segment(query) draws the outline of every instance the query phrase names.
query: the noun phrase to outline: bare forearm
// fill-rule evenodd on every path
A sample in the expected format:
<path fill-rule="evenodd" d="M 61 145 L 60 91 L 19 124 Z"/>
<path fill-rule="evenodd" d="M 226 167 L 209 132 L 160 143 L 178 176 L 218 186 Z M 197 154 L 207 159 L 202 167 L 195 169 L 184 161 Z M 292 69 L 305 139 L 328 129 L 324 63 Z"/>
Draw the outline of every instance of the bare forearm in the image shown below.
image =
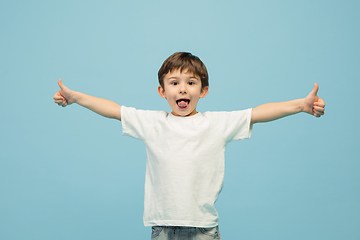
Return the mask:
<path fill-rule="evenodd" d="M 252 118 L 251 122 L 252 124 L 262 122 L 267 122 L 271 121 L 291 115 L 298 113 L 303 111 L 304 103 L 304 99 L 296 99 L 298 100 L 294 100 L 285 102 L 269 103 L 261 105 L 257 107 L 252 110 Z"/>
<path fill-rule="evenodd" d="M 121 106 L 114 102 L 109 100 L 96 97 L 92 96 L 79 92 L 74 91 L 73 96 L 74 102 L 98 114 L 108 118 L 112 118 L 116 119 L 121 120 L 121 114 L 120 112 Z"/>

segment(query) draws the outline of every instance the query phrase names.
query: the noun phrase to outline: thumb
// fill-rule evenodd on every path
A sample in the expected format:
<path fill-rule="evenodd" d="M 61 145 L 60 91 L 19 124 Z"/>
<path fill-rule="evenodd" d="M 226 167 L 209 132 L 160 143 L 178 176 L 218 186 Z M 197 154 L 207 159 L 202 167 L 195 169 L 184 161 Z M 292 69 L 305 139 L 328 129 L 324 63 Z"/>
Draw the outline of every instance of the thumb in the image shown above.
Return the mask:
<path fill-rule="evenodd" d="M 63 84 L 61 79 L 59 79 L 58 82 L 59 87 L 62 89 L 66 88 L 65 87 L 65 85 Z"/>
<path fill-rule="evenodd" d="M 317 83 L 314 83 L 314 87 L 312 91 L 311 90 L 311 94 L 317 96 L 317 93 L 319 89 L 319 87 Z"/>

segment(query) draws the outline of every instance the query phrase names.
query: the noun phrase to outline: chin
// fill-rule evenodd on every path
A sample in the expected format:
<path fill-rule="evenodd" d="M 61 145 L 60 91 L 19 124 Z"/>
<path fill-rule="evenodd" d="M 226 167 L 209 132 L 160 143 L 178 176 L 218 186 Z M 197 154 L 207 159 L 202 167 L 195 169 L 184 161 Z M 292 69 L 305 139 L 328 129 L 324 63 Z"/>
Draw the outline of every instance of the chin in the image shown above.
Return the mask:
<path fill-rule="evenodd" d="M 189 111 L 185 112 L 176 112 L 177 115 L 182 117 L 186 117 L 194 115 L 198 112 L 195 111 Z"/>

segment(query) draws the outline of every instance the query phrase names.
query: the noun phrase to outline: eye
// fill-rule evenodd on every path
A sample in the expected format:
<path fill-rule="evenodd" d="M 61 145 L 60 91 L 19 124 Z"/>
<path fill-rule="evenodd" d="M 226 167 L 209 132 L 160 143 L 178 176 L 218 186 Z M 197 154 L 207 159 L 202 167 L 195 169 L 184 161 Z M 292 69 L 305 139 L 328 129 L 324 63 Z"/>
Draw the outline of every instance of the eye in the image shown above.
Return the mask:
<path fill-rule="evenodd" d="M 195 85 L 195 82 L 189 81 L 191 82 L 188 82 L 189 85 Z"/>
<path fill-rule="evenodd" d="M 172 85 L 178 85 L 178 82 L 174 81 L 174 82 L 169 83 Z"/>

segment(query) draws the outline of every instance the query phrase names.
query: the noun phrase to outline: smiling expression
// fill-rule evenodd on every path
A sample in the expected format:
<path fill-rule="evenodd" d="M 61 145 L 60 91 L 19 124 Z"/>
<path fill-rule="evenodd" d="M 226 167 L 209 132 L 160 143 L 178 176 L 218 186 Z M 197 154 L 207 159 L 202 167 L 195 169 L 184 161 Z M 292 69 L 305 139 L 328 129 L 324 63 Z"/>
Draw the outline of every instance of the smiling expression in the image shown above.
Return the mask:
<path fill-rule="evenodd" d="M 201 88 L 201 79 L 197 76 L 190 72 L 186 70 L 181 71 L 180 69 L 172 71 L 166 74 L 163 81 L 164 85 L 164 89 L 162 86 L 158 86 L 158 91 L 161 97 L 166 98 L 168 103 L 172 110 L 172 114 L 175 116 L 181 116 L 183 117 L 195 115 L 197 113 L 196 108 L 199 98 L 202 98 L 206 96 L 208 92 L 208 87 Z"/>

